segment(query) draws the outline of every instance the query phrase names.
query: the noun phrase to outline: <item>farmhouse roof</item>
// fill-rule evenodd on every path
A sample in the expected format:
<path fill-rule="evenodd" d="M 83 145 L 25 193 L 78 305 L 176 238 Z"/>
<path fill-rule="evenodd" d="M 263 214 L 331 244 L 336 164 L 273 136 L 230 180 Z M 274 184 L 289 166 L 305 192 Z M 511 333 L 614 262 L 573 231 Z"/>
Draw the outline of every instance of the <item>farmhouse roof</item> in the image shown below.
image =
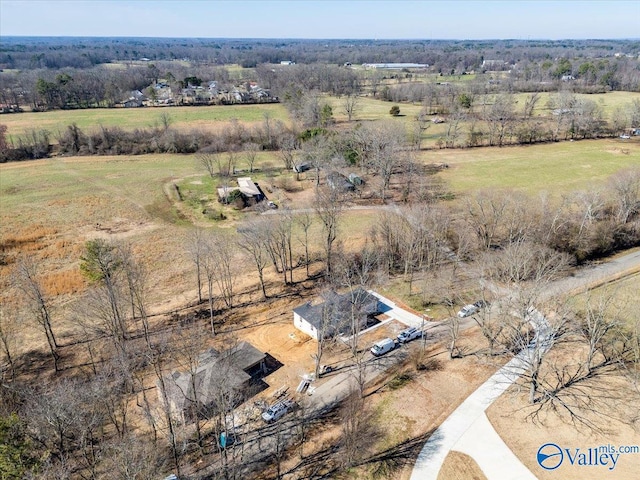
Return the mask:
<path fill-rule="evenodd" d="M 225 358 L 229 359 L 229 363 L 242 370 L 248 370 L 260 363 L 266 358 L 266 355 L 248 342 L 242 341 L 224 353 Z"/>
<path fill-rule="evenodd" d="M 251 380 L 251 375 L 247 371 L 264 360 L 266 355 L 247 342 L 241 342 L 229 349 L 221 352 L 211 348 L 201 353 L 198 358 L 198 365 L 195 372 L 174 372 L 166 378 L 165 383 L 166 394 L 176 409 L 184 410 L 190 403 L 197 402 L 203 405 L 208 405 L 213 403 L 220 392 L 239 392 Z"/>
<path fill-rule="evenodd" d="M 237 181 L 240 191 L 247 196 L 261 196 L 262 194 L 256 185 L 250 177 L 239 177 Z"/>
<path fill-rule="evenodd" d="M 359 288 L 340 295 L 334 292 L 327 293 L 325 301 L 317 305 L 313 305 L 309 302 L 294 309 L 294 313 L 298 314 L 302 318 L 308 323 L 314 326 L 318 332 L 324 332 L 325 336 L 331 336 L 337 333 L 348 333 L 351 325 L 352 314 L 356 315 L 361 321 L 366 320 L 367 315 L 372 315 L 379 312 L 378 299 L 363 289 Z"/>
<path fill-rule="evenodd" d="M 345 176 L 338 172 L 332 170 L 327 176 L 327 184 L 332 188 L 342 190 L 353 190 L 354 186 Z"/>

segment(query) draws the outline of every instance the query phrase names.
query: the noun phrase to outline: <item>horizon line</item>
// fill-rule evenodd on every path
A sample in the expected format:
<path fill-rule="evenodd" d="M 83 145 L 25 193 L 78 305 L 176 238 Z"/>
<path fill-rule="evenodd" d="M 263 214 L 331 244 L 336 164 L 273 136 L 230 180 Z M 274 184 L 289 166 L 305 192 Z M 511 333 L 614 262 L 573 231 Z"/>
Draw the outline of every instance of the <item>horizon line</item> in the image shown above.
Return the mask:
<path fill-rule="evenodd" d="M 488 38 L 441 38 L 409 37 L 405 38 L 397 37 L 382 38 L 366 37 L 352 38 L 346 37 L 342 38 L 334 37 L 330 38 L 314 37 L 225 37 L 173 36 L 151 36 L 129 35 L 18 35 L 14 34 L 10 35 L 4 35 L 0 33 L 0 38 L 60 38 L 71 39 L 75 38 L 86 39 L 106 39 L 113 38 L 126 39 L 130 38 L 143 39 L 185 39 L 208 40 L 256 40 L 263 41 L 267 40 L 280 41 L 284 40 L 295 41 L 400 41 L 521 41 L 550 41 L 555 42 L 571 40 L 576 41 L 640 41 L 640 37 L 570 37 L 562 38 L 534 37 L 520 38 L 522 37 Z"/>

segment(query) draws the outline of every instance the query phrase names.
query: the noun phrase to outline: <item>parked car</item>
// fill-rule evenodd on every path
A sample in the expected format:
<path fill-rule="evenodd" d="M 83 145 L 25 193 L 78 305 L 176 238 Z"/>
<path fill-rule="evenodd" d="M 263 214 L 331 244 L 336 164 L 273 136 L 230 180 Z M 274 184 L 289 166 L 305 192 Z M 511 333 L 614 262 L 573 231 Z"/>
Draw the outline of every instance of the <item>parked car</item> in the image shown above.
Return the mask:
<path fill-rule="evenodd" d="M 276 403 L 267 409 L 266 411 L 262 413 L 262 417 L 265 422 L 270 423 L 278 420 L 293 408 L 293 400 L 289 399 L 285 399 Z"/>
<path fill-rule="evenodd" d="M 620 138 L 623 139 L 629 139 L 631 138 L 630 135 L 626 134 L 620 135 Z"/>
<path fill-rule="evenodd" d="M 332 366 L 328 365 L 321 365 L 320 369 L 319 370 L 319 376 L 321 377 L 334 371 L 334 369 Z"/>
<path fill-rule="evenodd" d="M 417 328 L 411 327 L 404 330 L 398 334 L 397 339 L 399 343 L 403 344 L 423 336 L 423 332 Z"/>
<path fill-rule="evenodd" d="M 460 318 L 464 318 L 472 315 L 476 313 L 479 309 L 479 307 L 474 304 L 468 304 L 463 307 L 459 312 L 458 310 L 457 316 Z"/>
<path fill-rule="evenodd" d="M 397 346 L 394 340 L 390 338 L 386 338 L 374 343 L 370 351 L 375 356 L 380 356 L 385 354 L 392 350 Z"/>
<path fill-rule="evenodd" d="M 267 204 L 267 206 L 271 209 L 278 209 L 278 205 L 276 204 L 272 201 L 268 201 Z"/>

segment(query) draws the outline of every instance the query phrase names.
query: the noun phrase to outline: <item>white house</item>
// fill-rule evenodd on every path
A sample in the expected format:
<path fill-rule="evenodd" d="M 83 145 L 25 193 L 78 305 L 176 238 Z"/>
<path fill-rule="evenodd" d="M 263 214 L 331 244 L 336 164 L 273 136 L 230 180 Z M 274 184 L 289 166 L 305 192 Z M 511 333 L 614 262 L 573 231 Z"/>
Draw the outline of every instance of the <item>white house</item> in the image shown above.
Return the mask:
<path fill-rule="evenodd" d="M 296 328 L 316 340 L 322 336 L 326 338 L 338 335 L 351 335 L 356 327 L 359 331 L 367 322 L 370 317 L 380 312 L 380 306 L 378 298 L 360 288 L 340 295 L 334 292 L 325 295 L 325 301 L 313 306 L 310 301 L 293 310 L 293 323 Z"/>

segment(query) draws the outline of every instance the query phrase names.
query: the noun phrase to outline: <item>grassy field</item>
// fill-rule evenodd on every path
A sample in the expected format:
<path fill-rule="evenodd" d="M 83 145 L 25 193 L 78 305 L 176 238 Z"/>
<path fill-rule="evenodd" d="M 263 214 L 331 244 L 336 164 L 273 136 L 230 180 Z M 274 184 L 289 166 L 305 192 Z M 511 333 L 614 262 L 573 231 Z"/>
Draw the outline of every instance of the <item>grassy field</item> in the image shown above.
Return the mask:
<path fill-rule="evenodd" d="M 640 101 L 640 92 L 627 92 L 615 91 L 601 94 L 574 94 L 578 100 L 590 100 L 596 103 L 602 109 L 605 119 L 610 120 L 614 112 L 619 108 L 623 108 L 636 100 Z M 558 94 L 543 92 L 539 94 L 539 99 L 534 110 L 534 115 L 549 115 L 551 112 L 550 101 Z M 524 107 L 525 101 L 531 94 L 525 93 L 520 93 L 516 95 L 516 110 L 521 112 Z"/>
<path fill-rule="evenodd" d="M 591 291 L 587 294 L 580 295 L 575 299 L 576 305 L 580 308 L 584 308 L 585 302 L 589 299 L 597 305 L 598 300 L 603 299 L 612 299 L 609 314 L 628 322 L 632 328 L 639 319 L 637 305 L 637 301 L 640 295 L 640 273 L 636 273 L 620 280 L 605 284 Z"/>
<path fill-rule="evenodd" d="M 409 135 L 412 132 L 416 117 L 420 114 L 422 108 L 421 104 L 393 103 L 366 96 L 359 98 L 356 110 L 351 121 L 373 121 L 382 119 L 405 123 Z M 625 106 L 630 105 L 635 101 L 640 101 L 640 93 L 632 92 L 610 92 L 605 94 L 576 94 L 576 98 L 594 101 L 601 107 L 605 121 L 610 121 L 618 109 L 624 110 Z M 428 148 L 436 148 L 438 140 L 445 138 L 449 126 L 447 122 L 436 124 L 429 122 L 426 129 L 422 134 L 422 146 Z M 556 117 L 553 117 L 550 101 L 555 94 L 551 93 L 540 93 L 540 97 L 533 112 L 533 117 L 542 117 L 542 122 L 548 122 L 548 128 L 553 130 Z M 343 99 L 332 97 L 325 97 L 333 109 L 334 118 L 339 122 L 347 122 L 348 118 L 344 112 Z M 468 137 L 468 126 L 466 122 L 460 122 L 460 133 L 456 141 L 457 146 L 467 143 Z M 527 98 L 530 94 L 515 94 L 515 113 L 521 113 Z M 400 109 L 400 116 L 392 117 L 388 111 L 394 105 L 398 105 Z M 483 121 L 478 121 L 475 126 L 476 130 L 487 132 L 487 128 Z M 481 106 L 475 105 L 474 110 L 480 112 Z M 447 115 L 439 115 L 446 120 Z"/>
<path fill-rule="evenodd" d="M 170 115 L 172 127 L 182 130 L 195 128 L 208 129 L 235 119 L 248 125 L 260 123 L 267 112 L 271 118 L 289 123 L 286 109 L 280 104 L 260 104 L 253 105 L 204 106 L 194 107 L 121 108 L 105 109 L 63 110 L 44 112 L 28 112 L 17 114 L 5 114 L 0 117 L 0 123 L 7 125 L 9 138 L 16 138 L 33 129 L 45 129 L 54 135 L 60 131 L 64 131 L 68 125 L 75 123 L 84 131 L 96 130 L 99 126 L 118 127 L 128 130 L 139 128 L 147 128 L 161 125 L 161 116 L 166 113 Z"/>
<path fill-rule="evenodd" d="M 513 188 L 533 195 L 544 192 L 557 196 L 573 191 L 601 185 L 614 173 L 626 167 L 640 166 L 640 143 L 635 139 L 628 141 L 617 139 L 591 140 L 513 147 L 423 151 L 420 158 L 426 163 L 446 163 L 451 167 L 441 173 L 442 178 L 448 182 L 453 192 L 464 193 L 479 189 Z"/>

